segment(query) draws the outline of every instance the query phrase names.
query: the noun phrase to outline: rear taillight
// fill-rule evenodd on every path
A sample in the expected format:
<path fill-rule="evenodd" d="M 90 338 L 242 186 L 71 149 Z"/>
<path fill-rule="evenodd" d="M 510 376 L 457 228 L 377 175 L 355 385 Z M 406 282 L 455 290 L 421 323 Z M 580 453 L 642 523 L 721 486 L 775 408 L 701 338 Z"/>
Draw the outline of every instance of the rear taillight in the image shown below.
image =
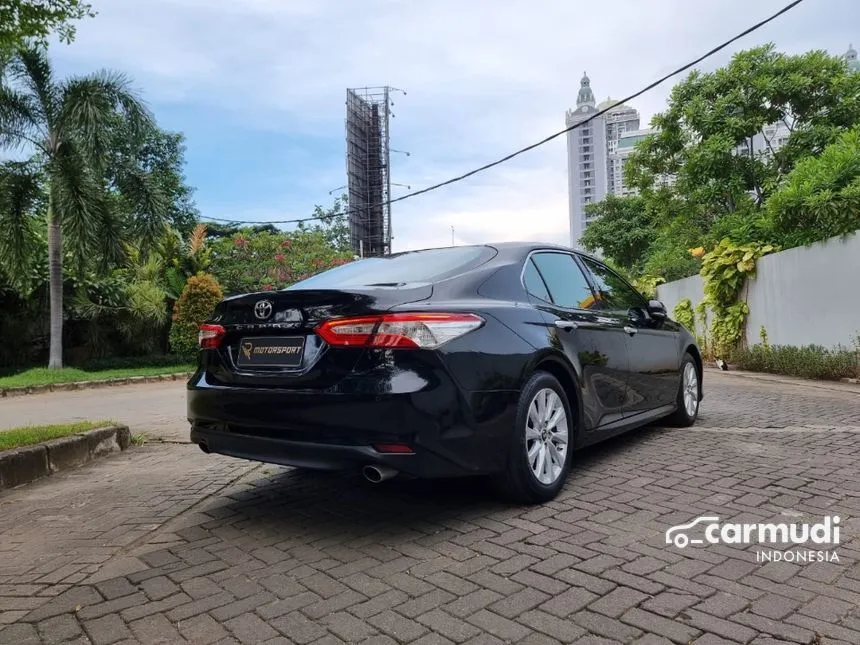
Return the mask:
<path fill-rule="evenodd" d="M 203 324 L 199 326 L 198 339 L 198 344 L 201 349 L 209 349 L 218 348 L 222 340 L 226 334 L 225 328 L 220 325 L 212 324 Z"/>
<path fill-rule="evenodd" d="M 331 346 L 356 346 L 398 348 L 417 348 L 432 349 L 478 328 L 484 323 L 484 319 L 474 314 L 462 313 L 431 313 L 399 313 L 374 316 L 335 319 L 327 321 L 318 326 L 316 332 Z"/>
<path fill-rule="evenodd" d="M 410 445 L 395 443 L 382 443 L 380 444 L 373 444 L 373 447 L 377 452 L 391 454 L 414 454 L 414 450 Z"/>

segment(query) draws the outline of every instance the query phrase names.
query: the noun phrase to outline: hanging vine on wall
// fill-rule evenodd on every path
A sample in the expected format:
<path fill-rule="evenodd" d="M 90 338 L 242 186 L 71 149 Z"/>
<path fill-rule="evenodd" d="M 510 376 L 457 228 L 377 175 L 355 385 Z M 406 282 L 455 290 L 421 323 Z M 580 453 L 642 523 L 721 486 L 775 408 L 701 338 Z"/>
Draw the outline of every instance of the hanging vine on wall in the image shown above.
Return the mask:
<path fill-rule="evenodd" d="M 709 323 L 707 305 L 704 300 L 695 307 L 695 312 L 698 321 L 701 325 L 701 334 L 696 337 L 699 344 L 702 355 L 705 360 L 711 361 L 715 359 L 709 329 Z"/>
<path fill-rule="evenodd" d="M 703 302 L 695 309 L 690 298 L 683 298 L 677 303 L 673 309 L 674 320 L 681 324 L 694 336 L 703 356 L 707 360 L 712 360 L 713 357 L 709 348 L 708 337 L 707 313 Z M 700 333 L 698 323 L 702 324 Z"/>
<path fill-rule="evenodd" d="M 718 356 L 727 357 L 733 348 L 742 343 L 749 309 L 748 305 L 741 297 L 747 280 L 755 276 L 756 263 L 759 258 L 778 249 L 772 245 L 755 243 L 738 245 L 725 237 L 713 250 L 704 255 L 701 273 L 704 280 L 704 299 L 702 305 L 710 309 L 712 316 L 710 334 L 714 353 Z"/>
<path fill-rule="evenodd" d="M 674 319 L 689 331 L 695 335 L 696 334 L 695 321 L 695 317 L 692 302 L 689 298 L 680 299 L 673 309 Z"/>

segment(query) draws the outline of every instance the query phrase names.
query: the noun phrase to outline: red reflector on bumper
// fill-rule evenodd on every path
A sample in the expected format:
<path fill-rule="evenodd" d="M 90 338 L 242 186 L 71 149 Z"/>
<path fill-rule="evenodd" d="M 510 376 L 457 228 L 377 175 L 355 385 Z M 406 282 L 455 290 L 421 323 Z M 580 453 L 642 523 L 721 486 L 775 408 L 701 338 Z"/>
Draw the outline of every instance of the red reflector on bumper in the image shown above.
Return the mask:
<path fill-rule="evenodd" d="M 412 454 L 414 451 L 411 446 L 405 444 L 389 443 L 383 444 L 374 444 L 373 447 L 377 452 L 383 453 L 406 454 Z"/>

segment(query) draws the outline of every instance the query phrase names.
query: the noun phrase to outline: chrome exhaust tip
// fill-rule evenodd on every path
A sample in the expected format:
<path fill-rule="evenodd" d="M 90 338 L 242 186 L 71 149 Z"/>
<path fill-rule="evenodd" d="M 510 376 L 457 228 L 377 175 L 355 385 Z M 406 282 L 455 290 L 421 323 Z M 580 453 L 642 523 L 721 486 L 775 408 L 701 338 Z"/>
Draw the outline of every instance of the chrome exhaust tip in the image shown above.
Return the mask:
<path fill-rule="evenodd" d="M 377 484 L 394 477 L 398 474 L 398 471 L 392 468 L 382 465 L 367 465 L 362 468 L 362 473 L 366 480 L 372 483 Z"/>

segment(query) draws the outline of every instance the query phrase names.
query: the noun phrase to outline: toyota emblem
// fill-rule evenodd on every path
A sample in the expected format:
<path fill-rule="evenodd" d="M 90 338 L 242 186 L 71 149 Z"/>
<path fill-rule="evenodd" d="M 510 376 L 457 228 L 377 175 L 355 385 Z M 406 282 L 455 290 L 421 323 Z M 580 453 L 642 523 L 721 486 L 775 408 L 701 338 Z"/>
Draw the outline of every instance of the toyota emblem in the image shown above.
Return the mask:
<path fill-rule="evenodd" d="M 271 315 L 273 310 L 273 305 L 271 301 L 265 299 L 256 302 L 254 306 L 254 313 L 256 318 L 262 320 L 268 319 Z"/>

